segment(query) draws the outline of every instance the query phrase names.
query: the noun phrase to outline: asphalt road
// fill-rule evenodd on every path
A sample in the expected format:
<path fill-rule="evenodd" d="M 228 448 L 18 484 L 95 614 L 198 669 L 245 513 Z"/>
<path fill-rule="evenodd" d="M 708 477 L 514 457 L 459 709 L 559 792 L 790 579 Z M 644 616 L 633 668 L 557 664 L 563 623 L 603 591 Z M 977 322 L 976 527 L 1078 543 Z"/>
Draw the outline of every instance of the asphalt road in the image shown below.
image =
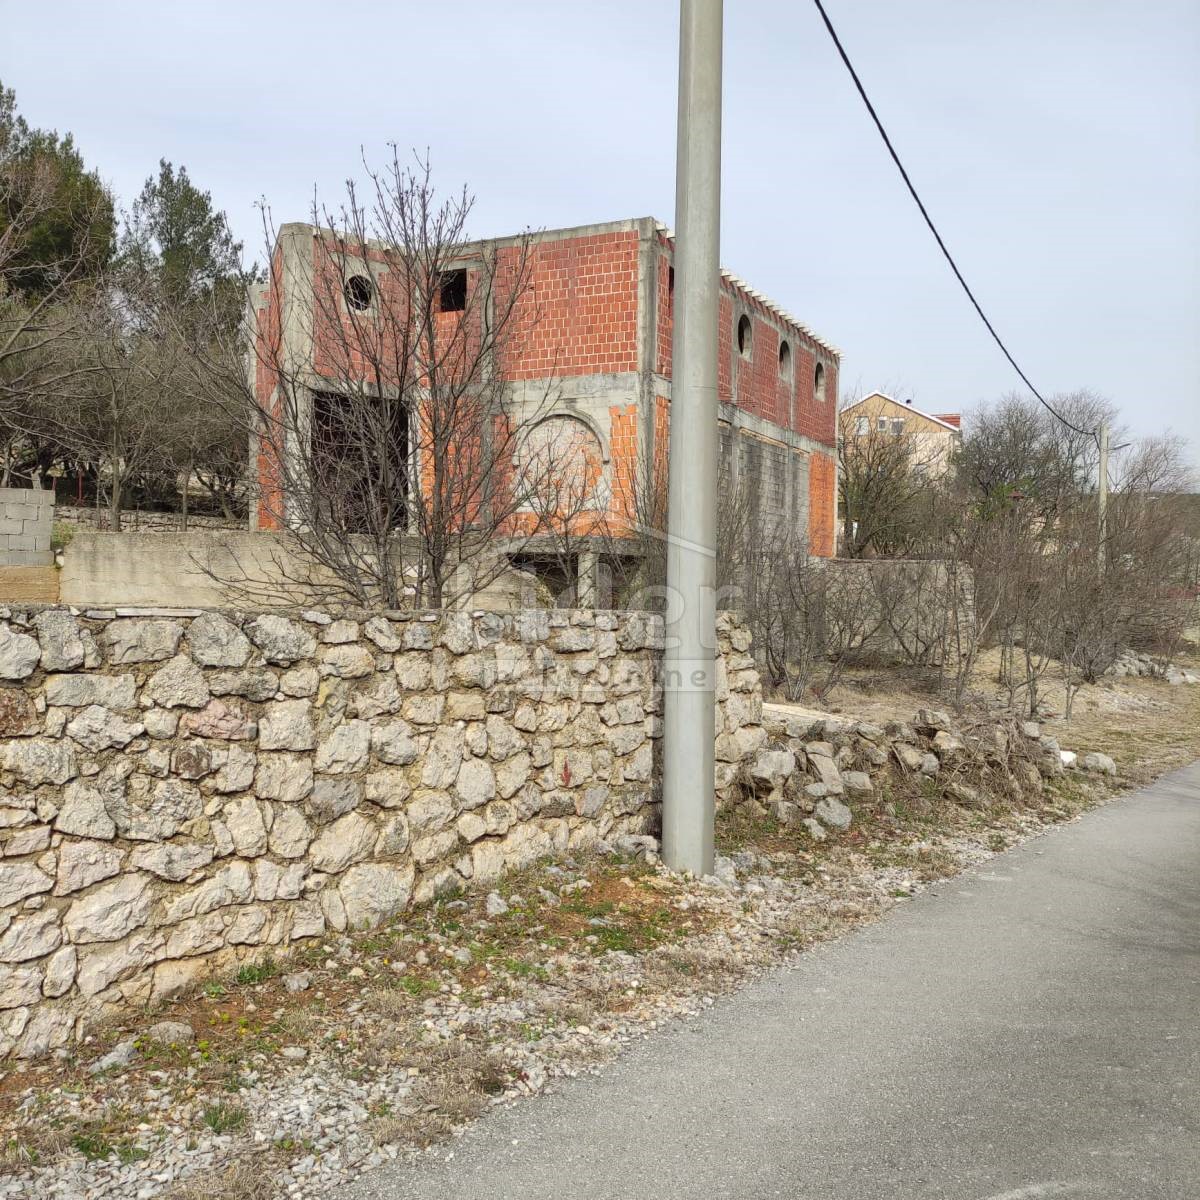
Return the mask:
<path fill-rule="evenodd" d="M 697 1020 L 652 1038 L 601 1075 L 492 1115 L 457 1142 L 451 1162 L 381 1170 L 336 1193 L 337 1200 L 401 1197 L 425 1200 L 718 1200 L 1038 1200 L 1053 1197 L 1111 1200 L 1196 1200 L 1200 1195 L 1200 768 L 1199 764 L 1005 854 L 896 910 L 883 921 L 804 957 L 802 964 L 746 989 Z"/>

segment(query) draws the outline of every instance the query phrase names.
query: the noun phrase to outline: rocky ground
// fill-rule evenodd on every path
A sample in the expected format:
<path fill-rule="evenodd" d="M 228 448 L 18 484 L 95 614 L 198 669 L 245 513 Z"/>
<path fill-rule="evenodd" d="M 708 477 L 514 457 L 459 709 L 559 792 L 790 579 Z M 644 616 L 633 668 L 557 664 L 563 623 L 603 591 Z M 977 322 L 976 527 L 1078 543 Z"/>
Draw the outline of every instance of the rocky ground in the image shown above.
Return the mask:
<path fill-rule="evenodd" d="M 58 1059 L 14 1066 L 0 1078 L 0 1197 L 160 1197 L 181 1200 L 326 1196 L 332 1185 L 399 1155 L 448 1152 L 445 1141 L 492 1105 L 513 1102 L 582 1072 L 592 1071 L 664 1022 L 703 1010 L 744 980 L 889 909 L 941 879 L 1073 816 L 1121 787 L 1200 753 L 1199 689 L 1170 687 L 1165 681 L 1135 679 L 1129 688 L 1157 688 L 1162 706 L 1132 734 L 1130 711 L 1099 709 L 1066 740 L 1077 752 L 1108 750 L 1122 767 L 1122 779 L 1067 771 L 1023 799 L 955 795 L 948 782 L 897 773 L 868 796 L 847 796 L 853 819 L 847 829 L 825 828 L 823 841 L 803 822 L 782 823 L 769 805 L 747 805 L 720 816 L 718 874 L 700 881 L 670 875 L 647 850 L 565 859 L 507 878 L 494 893 L 442 899 L 370 934 L 331 935 L 285 964 L 265 959 L 205 991 L 110 1027 Z"/>

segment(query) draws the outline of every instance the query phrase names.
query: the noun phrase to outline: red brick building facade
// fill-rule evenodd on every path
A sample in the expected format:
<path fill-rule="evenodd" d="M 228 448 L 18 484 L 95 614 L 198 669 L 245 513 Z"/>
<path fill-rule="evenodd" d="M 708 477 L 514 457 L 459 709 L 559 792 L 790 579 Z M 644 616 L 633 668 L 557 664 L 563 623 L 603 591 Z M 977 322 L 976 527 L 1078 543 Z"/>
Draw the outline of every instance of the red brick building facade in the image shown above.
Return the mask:
<path fill-rule="evenodd" d="M 673 295 L 673 242 L 666 228 L 649 217 L 539 233 L 532 251 L 531 291 L 538 317 L 505 360 L 502 374 L 515 390 L 553 380 L 555 400 L 551 416 L 579 423 L 595 441 L 613 506 L 666 454 L 670 414 Z M 756 509 L 806 530 L 811 552 L 827 556 L 834 552 L 838 351 L 730 273 L 722 272 L 720 305 L 719 380 L 722 486 L 747 488 Z M 304 272 L 279 270 L 283 258 L 316 254 L 318 233 L 309 225 L 289 225 L 282 228 L 272 266 L 278 282 L 264 286 L 257 315 L 260 331 L 277 331 L 284 325 L 320 342 L 315 320 L 304 321 L 305 297 L 288 294 L 288 279 L 304 278 Z M 252 515 L 253 528 L 272 528 L 287 520 L 285 497 L 282 504 L 260 505 Z M 276 487 L 272 464 L 259 454 L 256 467 L 261 496 Z M 260 367 L 256 381 L 259 403 L 271 405 L 272 374 Z M 505 238 L 491 244 L 503 250 Z"/>

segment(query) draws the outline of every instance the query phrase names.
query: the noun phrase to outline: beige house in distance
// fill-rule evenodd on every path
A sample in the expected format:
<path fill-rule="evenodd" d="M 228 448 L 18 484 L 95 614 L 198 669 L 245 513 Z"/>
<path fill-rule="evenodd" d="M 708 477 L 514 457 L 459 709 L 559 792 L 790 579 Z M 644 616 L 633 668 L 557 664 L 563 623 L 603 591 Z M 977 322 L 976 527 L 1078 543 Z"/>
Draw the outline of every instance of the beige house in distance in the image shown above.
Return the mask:
<path fill-rule="evenodd" d="M 873 392 L 843 409 L 840 422 L 841 436 L 845 439 L 905 435 L 913 437 L 917 469 L 934 478 L 944 474 L 949 466 L 950 457 L 961 441 L 961 415 L 957 413 L 929 414 L 913 406 L 911 400 L 901 401 L 881 392 Z"/>

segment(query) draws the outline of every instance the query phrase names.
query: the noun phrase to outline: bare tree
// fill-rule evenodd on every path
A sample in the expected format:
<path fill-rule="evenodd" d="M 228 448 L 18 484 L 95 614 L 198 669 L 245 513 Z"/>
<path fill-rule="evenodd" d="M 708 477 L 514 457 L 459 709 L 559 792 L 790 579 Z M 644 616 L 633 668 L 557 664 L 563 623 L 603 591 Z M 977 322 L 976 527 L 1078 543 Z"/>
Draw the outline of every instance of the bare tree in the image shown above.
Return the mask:
<path fill-rule="evenodd" d="M 895 430 L 891 421 L 881 421 L 842 410 L 838 443 L 838 484 L 843 550 L 847 557 L 858 558 L 869 556 L 906 557 L 925 547 L 935 520 L 935 498 L 944 466 L 938 450 L 911 429 Z"/>
<path fill-rule="evenodd" d="M 238 361 L 230 346 L 219 363 L 206 356 L 203 370 L 193 370 L 189 384 L 197 398 L 228 410 L 235 394 L 260 467 L 255 499 L 260 523 L 287 532 L 301 557 L 316 569 L 300 582 L 310 587 L 317 574 L 336 592 L 361 604 L 444 606 L 492 582 L 531 535 L 531 459 L 522 459 L 523 444 L 552 403 L 553 384 L 512 384 L 513 369 L 540 315 L 532 284 L 537 239 L 530 233 L 499 243 L 471 242 L 466 229 L 474 201 L 466 189 L 444 200 L 435 191 L 427 161 L 408 169 L 395 153 L 383 171 L 370 170 L 366 198 L 352 184 L 336 213 L 314 204 L 312 227 L 288 250 L 268 226 L 272 270 L 255 310 L 249 378 L 238 379 Z M 295 339 L 290 322 L 308 325 L 309 334 Z"/>
<path fill-rule="evenodd" d="M 65 375 L 53 402 L 38 414 L 34 432 L 52 439 L 76 460 L 96 464 L 98 505 L 104 492 L 110 530 L 119 531 L 126 499 L 132 482 L 169 466 L 166 450 L 171 426 L 172 381 L 177 372 L 177 361 L 157 341 L 131 326 L 117 290 L 101 286 L 72 312 L 70 337 L 58 349 L 69 362 L 70 376 Z"/>

